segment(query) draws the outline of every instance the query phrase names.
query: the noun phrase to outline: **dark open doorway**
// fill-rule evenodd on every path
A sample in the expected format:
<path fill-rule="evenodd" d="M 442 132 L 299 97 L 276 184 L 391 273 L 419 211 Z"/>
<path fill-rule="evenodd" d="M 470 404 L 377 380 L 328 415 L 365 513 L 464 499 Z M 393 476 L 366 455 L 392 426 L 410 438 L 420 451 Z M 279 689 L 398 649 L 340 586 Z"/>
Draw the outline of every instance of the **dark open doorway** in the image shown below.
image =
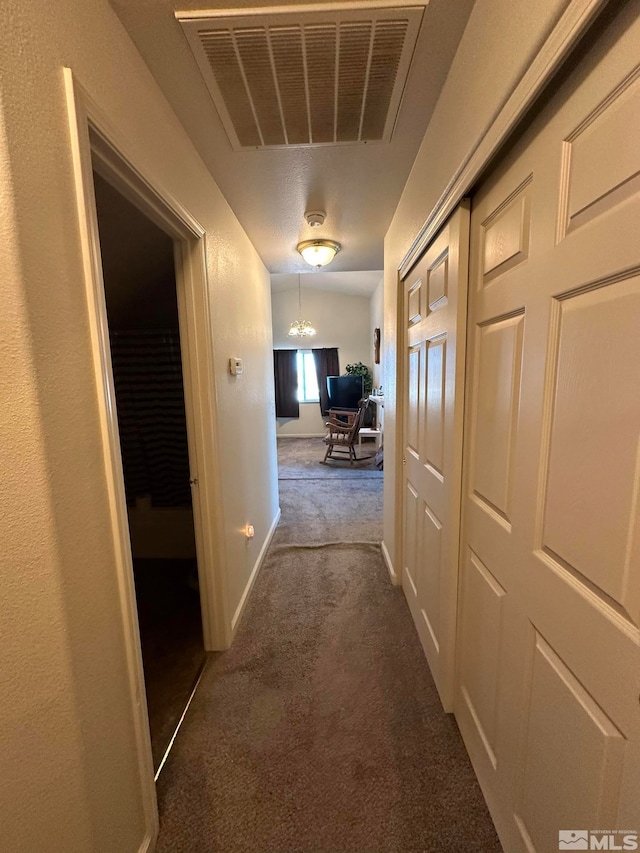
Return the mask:
<path fill-rule="evenodd" d="M 173 244 L 172 239 L 98 175 L 94 174 L 97 212 L 123 468 L 154 766 L 156 771 L 163 760 L 205 660 L 192 505 Z"/>

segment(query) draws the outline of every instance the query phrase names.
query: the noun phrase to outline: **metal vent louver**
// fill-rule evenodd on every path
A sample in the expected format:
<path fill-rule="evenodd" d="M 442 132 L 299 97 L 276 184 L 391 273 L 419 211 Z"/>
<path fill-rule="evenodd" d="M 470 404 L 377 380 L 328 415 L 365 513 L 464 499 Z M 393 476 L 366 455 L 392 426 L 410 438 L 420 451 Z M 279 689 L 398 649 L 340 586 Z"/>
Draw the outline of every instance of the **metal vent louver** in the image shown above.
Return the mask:
<path fill-rule="evenodd" d="M 321 13 L 294 12 L 207 18 L 201 13 L 177 14 L 234 149 L 389 141 L 394 126 L 425 6 L 361 10 L 330 9 Z"/>

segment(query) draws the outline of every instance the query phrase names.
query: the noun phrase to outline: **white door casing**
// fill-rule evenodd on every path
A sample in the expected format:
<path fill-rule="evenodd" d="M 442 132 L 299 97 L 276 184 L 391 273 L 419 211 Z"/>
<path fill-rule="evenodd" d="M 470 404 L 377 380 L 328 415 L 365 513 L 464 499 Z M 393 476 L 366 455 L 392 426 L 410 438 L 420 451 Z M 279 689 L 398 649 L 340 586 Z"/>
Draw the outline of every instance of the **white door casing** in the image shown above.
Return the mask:
<path fill-rule="evenodd" d="M 213 361 L 203 228 L 171 194 L 148 181 L 127 152 L 128 146 L 68 68 L 64 68 L 64 75 L 81 247 L 84 270 L 89 324 L 96 381 L 96 403 L 99 414 L 114 552 L 114 571 L 118 581 L 129 692 L 127 699 L 135 734 L 135 758 L 139 773 L 141 802 L 144 815 L 144 836 L 139 850 L 153 849 L 158 830 L 158 816 L 132 564 L 131 549 L 118 428 L 93 180 L 94 168 L 174 240 L 177 291 L 185 384 L 185 404 L 192 476 L 198 472 L 198 488 L 192 493 L 204 631 L 205 648 L 226 648 L 231 640 L 226 607 L 226 586 L 222 502 L 218 477 L 205 475 L 215 471 L 218 456 Z"/>
<path fill-rule="evenodd" d="M 403 559 L 402 584 L 445 711 L 452 710 L 453 700 L 458 574 L 462 444 L 469 224 L 469 205 L 465 202 L 457 210 L 432 242 L 416 265 L 403 279 L 403 320 L 405 331 L 404 433 L 403 446 Z"/>
<path fill-rule="evenodd" d="M 458 722 L 506 851 L 557 852 L 559 830 L 640 830 L 640 547 L 638 501 L 640 466 L 640 69 L 640 3 L 629 4 L 473 197 L 471 228 L 468 382 L 465 445 L 458 668 L 455 707 Z"/>

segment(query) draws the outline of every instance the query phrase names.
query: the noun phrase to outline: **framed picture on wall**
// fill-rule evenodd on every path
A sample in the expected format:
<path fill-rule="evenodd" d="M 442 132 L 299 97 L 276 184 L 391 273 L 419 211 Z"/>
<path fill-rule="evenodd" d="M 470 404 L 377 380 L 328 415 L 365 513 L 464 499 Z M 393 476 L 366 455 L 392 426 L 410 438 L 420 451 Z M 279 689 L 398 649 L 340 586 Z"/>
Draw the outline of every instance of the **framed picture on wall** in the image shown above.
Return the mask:
<path fill-rule="evenodd" d="M 375 328 L 373 337 L 374 343 L 374 363 L 379 365 L 380 361 L 380 328 Z"/>

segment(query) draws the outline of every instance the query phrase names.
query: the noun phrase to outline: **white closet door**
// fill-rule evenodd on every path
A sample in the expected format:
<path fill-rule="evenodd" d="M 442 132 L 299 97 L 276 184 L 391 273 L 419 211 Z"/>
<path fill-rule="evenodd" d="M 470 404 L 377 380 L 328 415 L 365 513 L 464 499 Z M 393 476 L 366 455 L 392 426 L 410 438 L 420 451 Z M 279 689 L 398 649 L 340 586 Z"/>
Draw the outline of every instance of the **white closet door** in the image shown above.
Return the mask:
<path fill-rule="evenodd" d="M 458 675 L 455 705 L 459 724 L 506 850 L 552 853 L 564 848 L 559 831 L 640 830 L 640 532 L 639 527 L 640 413 L 640 4 L 634 1 L 624 12 L 626 32 L 619 20 L 603 34 L 518 143 L 482 185 L 472 202 L 469 351 Z"/>
<path fill-rule="evenodd" d="M 462 441 L 468 264 L 469 212 L 466 203 L 457 210 L 403 282 L 405 326 L 406 330 L 404 404 L 403 588 L 445 709 L 452 710 L 453 703 L 460 518 Z"/>

